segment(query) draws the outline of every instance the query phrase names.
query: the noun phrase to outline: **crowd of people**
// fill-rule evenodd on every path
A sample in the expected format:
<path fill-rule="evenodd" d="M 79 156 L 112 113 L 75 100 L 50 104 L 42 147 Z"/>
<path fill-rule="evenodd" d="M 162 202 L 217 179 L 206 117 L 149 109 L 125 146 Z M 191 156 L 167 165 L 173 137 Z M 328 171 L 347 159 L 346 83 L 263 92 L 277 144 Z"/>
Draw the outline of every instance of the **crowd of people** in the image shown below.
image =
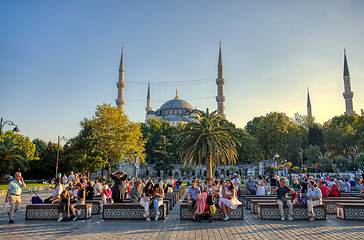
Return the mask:
<path fill-rule="evenodd" d="M 203 184 L 198 178 L 191 180 L 191 185 L 187 192 L 187 206 L 191 212 L 194 221 L 198 220 L 200 221 L 203 214 L 207 212 L 210 215 L 217 211 L 222 212 L 224 216 L 223 220 L 229 220 L 229 213 L 232 209 L 236 209 L 241 203 L 238 199 L 240 188 L 240 180 L 236 174 L 232 176 L 232 179 L 225 180 L 223 179 L 219 180 L 212 178 L 207 178 Z M 211 206 L 206 210 L 206 203 Z"/>

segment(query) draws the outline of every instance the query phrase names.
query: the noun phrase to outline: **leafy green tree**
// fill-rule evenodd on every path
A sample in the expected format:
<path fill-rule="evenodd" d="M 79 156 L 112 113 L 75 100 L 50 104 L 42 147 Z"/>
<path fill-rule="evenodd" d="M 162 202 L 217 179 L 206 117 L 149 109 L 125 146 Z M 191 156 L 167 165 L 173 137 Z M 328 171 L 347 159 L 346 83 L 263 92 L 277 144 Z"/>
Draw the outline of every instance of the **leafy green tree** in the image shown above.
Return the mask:
<path fill-rule="evenodd" d="M 35 146 L 29 138 L 29 137 L 19 134 L 15 135 L 13 131 L 8 131 L 0 137 L 4 138 L 8 137 L 13 138 L 15 138 L 19 145 L 17 146 L 21 149 L 25 151 L 27 160 L 32 160 L 38 157 L 36 155 L 35 157 L 36 148 Z"/>
<path fill-rule="evenodd" d="M 321 152 L 323 153 L 325 152 L 324 145 L 324 136 L 322 128 L 320 125 L 315 123 L 314 125 L 313 123 L 309 129 L 308 136 L 308 144 L 311 145 L 316 146 L 314 145 L 319 146 Z"/>
<path fill-rule="evenodd" d="M 256 135 L 259 144 L 261 148 L 265 159 L 272 159 L 273 155 L 277 153 L 283 157 L 286 155 L 286 151 L 289 145 L 290 136 L 289 133 L 297 131 L 298 129 L 297 125 L 294 124 L 289 117 L 288 117 L 283 113 L 271 112 L 262 118 L 257 128 Z"/>
<path fill-rule="evenodd" d="M 237 139 L 240 143 L 240 145 L 237 145 L 236 148 L 238 153 L 238 157 L 237 162 L 240 163 L 250 163 L 254 162 L 259 159 L 259 157 L 261 154 L 261 150 L 258 144 L 257 138 L 252 135 L 251 135 L 246 131 L 242 129 L 238 128 L 236 131 L 237 135 Z"/>
<path fill-rule="evenodd" d="M 168 146 L 172 145 L 171 144 L 166 136 L 162 135 L 161 135 L 160 139 L 157 143 L 158 149 L 154 150 L 158 160 L 156 161 L 154 169 L 159 170 L 163 170 L 164 174 L 164 178 L 166 178 L 166 175 L 167 171 L 170 171 L 176 167 L 172 164 L 171 154 L 167 151 Z"/>
<path fill-rule="evenodd" d="M 41 153 L 47 149 L 47 143 L 43 140 L 39 140 L 41 139 L 37 138 L 32 141 L 35 146 L 36 150 L 35 153 L 35 157 L 38 157 L 39 158 L 40 153 Z"/>
<path fill-rule="evenodd" d="M 95 140 L 97 143 L 97 150 L 106 153 L 108 160 L 108 170 L 110 175 L 111 166 L 123 162 L 134 162 L 135 160 L 134 152 L 137 152 L 137 157 L 139 157 L 140 163 L 144 163 L 145 156 L 144 149 L 145 142 L 142 138 L 142 135 L 139 124 L 131 122 L 121 109 L 116 107 L 113 107 L 109 104 L 105 104 L 96 107 L 95 115 L 90 119 L 84 119 L 80 125 L 87 124 L 91 125 Z"/>
<path fill-rule="evenodd" d="M 20 147 L 22 147 L 19 141 L 16 137 L 4 136 L 2 136 L 0 143 L 0 182 L 3 182 L 7 173 L 13 172 L 17 170 L 24 170 L 24 171 L 28 170 L 27 154 L 25 150 Z"/>
<path fill-rule="evenodd" d="M 187 124 L 178 137 L 178 142 L 180 159 L 186 164 L 191 166 L 197 164 L 201 165 L 205 160 L 207 173 L 206 178 L 212 178 L 212 168 L 213 164 L 219 165 L 220 163 L 229 164 L 235 163 L 238 155 L 236 147 L 239 143 L 236 138 L 236 134 L 234 130 L 224 118 L 219 115 L 215 111 L 211 113 L 206 108 L 206 112 L 198 111 L 198 122 L 191 122 Z"/>
<path fill-rule="evenodd" d="M 314 164 L 320 162 L 319 154 L 321 153 L 320 151 L 320 147 L 316 145 L 315 146 L 311 145 L 306 149 L 306 152 L 305 150 L 304 154 L 307 160 L 308 165 L 309 164 Z"/>

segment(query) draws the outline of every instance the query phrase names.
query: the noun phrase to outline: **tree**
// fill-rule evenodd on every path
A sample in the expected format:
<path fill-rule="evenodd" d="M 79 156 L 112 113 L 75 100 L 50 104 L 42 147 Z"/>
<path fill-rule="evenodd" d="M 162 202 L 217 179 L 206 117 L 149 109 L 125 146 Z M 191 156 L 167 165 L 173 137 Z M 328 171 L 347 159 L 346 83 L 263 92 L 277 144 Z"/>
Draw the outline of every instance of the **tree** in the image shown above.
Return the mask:
<path fill-rule="evenodd" d="M 320 162 L 319 156 L 321 152 L 319 146 L 315 145 L 316 146 L 310 145 L 306 150 L 304 153 L 306 158 L 307 158 L 307 163 L 312 164 L 316 164 L 314 163 Z"/>
<path fill-rule="evenodd" d="M 250 163 L 254 162 L 259 159 L 259 157 L 261 154 L 261 150 L 258 144 L 257 138 L 252 135 L 251 135 L 246 131 L 242 129 L 238 128 L 237 130 L 236 128 L 237 138 L 241 145 L 237 145 L 236 148 L 238 153 L 238 157 L 237 162 L 242 163 Z"/>
<path fill-rule="evenodd" d="M 261 148 L 265 159 L 271 159 L 274 154 L 278 154 L 283 157 L 286 155 L 286 151 L 289 144 L 290 137 L 289 133 L 293 132 L 298 130 L 298 127 L 283 113 L 272 112 L 261 118 L 261 119 L 257 127 L 256 134 L 257 139 L 259 144 Z"/>
<path fill-rule="evenodd" d="M 162 135 L 161 135 L 160 139 L 157 143 L 158 149 L 154 150 L 155 154 L 156 155 L 158 160 L 156 161 L 154 169 L 159 170 L 163 170 L 164 176 L 165 179 L 167 171 L 170 171 L 175 168 L 173 164 L 172 163 L 171 155 L 167 150 L 168 146 L 172 145 L 171 144 L 166 136 Z"/>
<path fill-rule="evenodd" d="M 97 144 L 97 150 L 105 152 L 108 159 L 108 170 L 110 175 L 112 165 L 122 162 L 134 162 L 135 160 L 134 152 L 137 152 L 137 157 L 139 157 L 140 163 L 144 163 L 145 156 L 144 149 L 145 142 L 142 138 L 142 135 L 139 124 L 131 122 L 121 109 L 116 107 L 113 107 L 109 104 L 105 104 L 96 107 L 95 115 L 90 119 L 84 119 L 81 123 L 81 125 L 86 124 L 90 124 Z"/>
<path fill-rule="evenodd" d="M 324 153 L 325 152 L 324 147 L 324 136 L 322 128 L 319 124 L 311 124 L 313 125 L 309 128 L 308 137 L 308 144 L 311 145 L 315 146 L 315 145 L 319 146 L 320 150 L 320 152 Z"/>
<path fill-rule="evenodd" d="M 41 153 L 47 149 L 47 143 L 43 140 L 39 140 L 41 139 L 37 138 L 32 141 L 35 146 L 36 150 L 35 152 L 35 156 L 39 158 L 40 153 Z"/>
<path fill-rule="evenodd" d="M 180 159 L 186 164 L 191 165 L 199 164 L 200 166 L 205 160 L 207 173 L 206 178 L 212 178 L 212 168 L 213 164 L 219 165 L 221 163 L 228 164 L 235 163 L 238 155 L 236 147 L 239 143 L 236 137 L 236 133 L 231 127 L 225 119 L 216 113 L 217 111 L 210 113 L 208 108 L 206 112 L 200 111 L 197 112 L 198 116 L 198 122 L 191 122 L 187 124 L 178 137 L 178 142 Z"/>
<path fill-rule="evenodd" d="M 19 134 L 15 135 L 13 131 L 8 131 L 0 137 L 4 138 L 8 137 L 13 138 L 15 138 L 19 145 L 17 147 L 25 151 L 26 155 L 26 159 L 29 160 L 37 159 L 36 153 L 36 148 L 35 146 L 29 138 L 29 137 Z"/>
<path fill-rule="evenodd" d="M 0 182 L 4 182 L 6 174 L 10 171 L 22 170 L 27 171 L 29 166 L 27 160 L 27 155 L 25 150 L 21 148 L 21 143 L 20 145 L 19 140 L 14 137 L 5 136 L 1 138 L 0 145 Z"/>

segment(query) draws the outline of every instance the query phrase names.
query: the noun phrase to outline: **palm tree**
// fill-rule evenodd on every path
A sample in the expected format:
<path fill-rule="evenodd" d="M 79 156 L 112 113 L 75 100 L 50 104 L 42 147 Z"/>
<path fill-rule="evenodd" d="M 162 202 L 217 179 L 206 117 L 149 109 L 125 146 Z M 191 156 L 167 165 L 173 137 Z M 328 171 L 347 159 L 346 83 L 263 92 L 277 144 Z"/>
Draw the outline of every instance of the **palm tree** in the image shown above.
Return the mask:
<path fill-rule="evenodd" d="M 20 169 L 23 170 L 27 170 L 29 166 L 27 161 L 26 158 L 27 158 L 26 153 L 23 149 L 20 148 L 20 144 L 18 142 L 15 137 L 6 137 L 1 139 L 0 144 L 0 182 L 4 181 L 5 180 L 5 176 L 8 171 L 12 171 Z"/>
<path fill-rule="evenodd" d="M 225 164 L 234 164 L 237 158 L 238 154 L 235 147 L 240 144 L 235 136 L 236 134 L 226 119 L 216 113 L 217 111 L 210 113 L 208 108 L 206 112 L 198 111 L 198 122 L 192 122 L 187 124 L 178 137 L 179 155 L 184 164 L 190 165 L 201 164 L 204 159 L 206 163 L 206 178 L 212 178 L 212 168 L 214 162 L 217 166 L 221 162 Z"/>

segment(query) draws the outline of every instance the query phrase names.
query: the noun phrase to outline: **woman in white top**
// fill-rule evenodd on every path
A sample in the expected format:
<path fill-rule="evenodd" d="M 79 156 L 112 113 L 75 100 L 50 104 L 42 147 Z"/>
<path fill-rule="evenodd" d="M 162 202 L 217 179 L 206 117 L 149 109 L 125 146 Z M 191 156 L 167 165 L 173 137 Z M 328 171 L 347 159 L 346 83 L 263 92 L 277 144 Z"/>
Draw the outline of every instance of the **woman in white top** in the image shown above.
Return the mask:
<path fill-rule="evenodd" d="M 241 203 L 236 197 L 236 190 L 231 180 L 227 180 L 226 183 L 226 185 L 222 192 L 223 198 L 220 198 L 219 200 L 219 204 L 222 209 L 225 216 L 223 220 L 225 220 L 225 221 L 229 219 L 229 216 L 228 216 L 231 209 L 236 209 L 238 205 L 242 204 Z"/>
<path fill-rule="evenodd" d="M 265 186 L 263 177 L 260 174 L 258 177 L 259 180 L 257 184 L 258 185 L 256 195 L 265 195 L 265 189 L 264 185 Z"/>

